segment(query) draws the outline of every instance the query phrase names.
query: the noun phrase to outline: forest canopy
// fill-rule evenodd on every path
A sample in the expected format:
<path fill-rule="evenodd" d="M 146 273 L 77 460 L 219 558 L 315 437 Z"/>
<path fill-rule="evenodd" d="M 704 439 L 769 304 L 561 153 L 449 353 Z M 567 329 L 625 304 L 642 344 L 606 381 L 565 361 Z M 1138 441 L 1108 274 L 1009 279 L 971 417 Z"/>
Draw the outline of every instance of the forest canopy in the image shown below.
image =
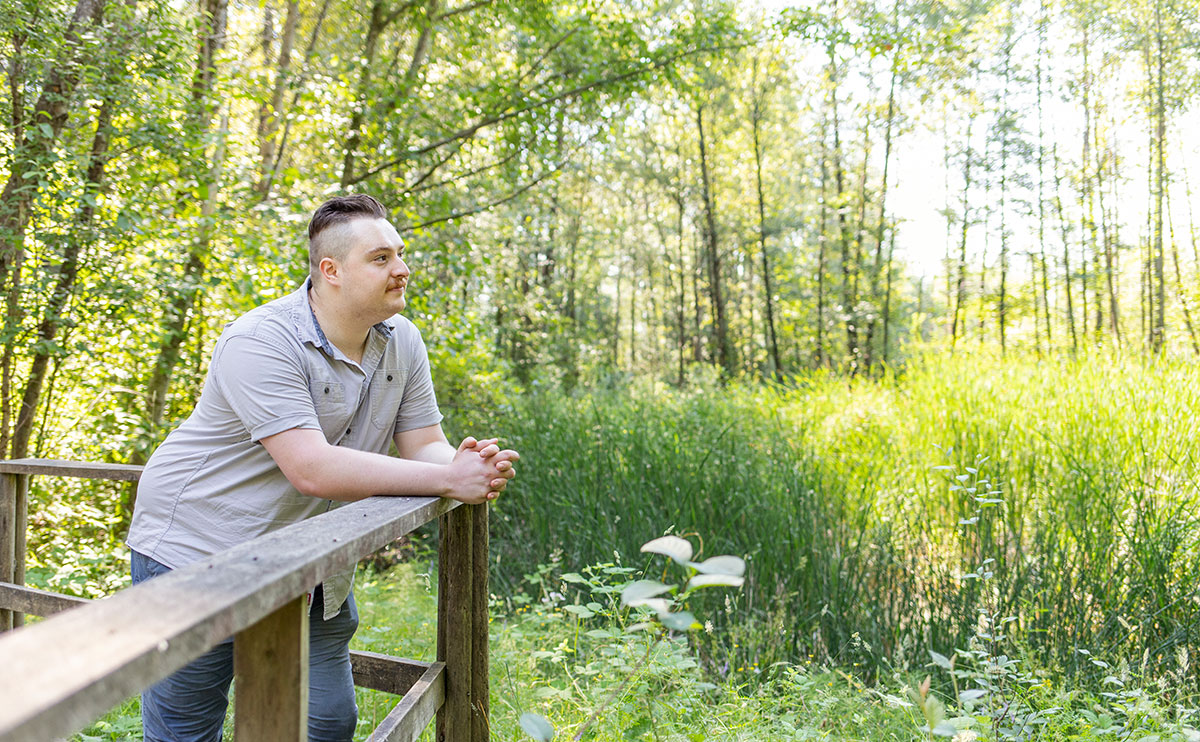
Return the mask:
<path fill-rule="evenodd" d="M 498 383 L 573 387 L 646 374 L 677 384 L 716 376 L 783 379 L 816 368 L 863 375 L 901 364 L 914 344 L 984 343 L 1006 351 L 1090 353 L 1113 347 L 1183 353 L 1200 352 L 1196 331 L 1198 257 L 1190 166 L 1197 164 L 1200 8 L 1184 0 L 1022 0 L 804 3 L 471 1 L 204 0 L 186 5 L 155 0 L 5 0 L 0 20 L 3 197 L 0 201 L 0 284 L 4 297 L 0 447 L 7 456 L 57 455 L 138 462 L 192 408 L 215 336 L 229 319 L 298 285 L 305 277 L 304 226 L 312 208 L 333 193 L 369 192 L 389 205 L 415 268 L 410 313 L 427 338 L 446 403 L 466 407 L 488 403 Z"/>

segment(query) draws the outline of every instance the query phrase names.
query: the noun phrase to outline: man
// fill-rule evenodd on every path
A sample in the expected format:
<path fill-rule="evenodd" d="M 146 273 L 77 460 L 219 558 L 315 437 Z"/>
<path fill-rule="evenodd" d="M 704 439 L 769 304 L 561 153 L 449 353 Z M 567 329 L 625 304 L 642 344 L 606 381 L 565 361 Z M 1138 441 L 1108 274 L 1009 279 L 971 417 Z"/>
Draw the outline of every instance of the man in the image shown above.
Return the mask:
<path fill-rule="evenodd" d="M 309 278 L 297 292 L 257 308 L 231 323 L 217 340 L 204 389 L 194 411 L 158 448 L 143 471 L 128 541 L 135 584 L 348 502 L 374 495 L 439 495 L 474 504 L 495 500 L 515 474 L 516 451 L 500 450 L 495 439 L 466 438 L 455 450 L 443 433 L 424 344 L 414 325 L 402 316 L 410 271 L 403 258 L 404 245 L 378 200 L 361 194 L 330 199 L 316 210 L 309 225 Z M 313 590 L 310 620 L 309 740 L 351 740 L 357 717 L 348 647 L 358 622 L 349 573 L 327 581 Z M 142 699 L 145 740 L 220 740 L 232 671 L 232 638 L 145 692 Z M 393 441 L 400 457 L 386 455 Z"/>

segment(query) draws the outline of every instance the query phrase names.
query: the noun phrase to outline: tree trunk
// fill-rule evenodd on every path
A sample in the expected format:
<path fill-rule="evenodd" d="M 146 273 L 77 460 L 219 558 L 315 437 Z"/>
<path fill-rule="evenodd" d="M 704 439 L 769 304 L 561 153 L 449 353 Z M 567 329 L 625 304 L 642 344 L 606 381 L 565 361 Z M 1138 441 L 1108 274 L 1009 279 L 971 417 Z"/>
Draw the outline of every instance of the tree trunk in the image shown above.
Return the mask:
<path fill-rule="evenodd" d="M 295 107 L 301 93 L 300 84 L 305 76 L 315 50 L 325 18 L 332 0 L 323 0 L 321 8 L 316 18 L 304 53 L 303 64 L 297 73 L 290 76 L 287 86 L 291 93 L 290 101 L 284 110 L 291 110 Z M 273 153 L 269 169 L 266 173 L 264 182 L 259 185 L 260 194 L 268 195 L 282 164 L 291 127 L 291 119 L 285 118 L 283 128 L 276 143 L 273 139 L 270 146 Z"/>
<path fill-rule="evenodd" d="M 969 115 L 966 133 L 966 146 L 964 160 L 964 180 L 961 199 L 961 232 L 955 291 L 954 311 L 951 330 L 951 346 L 955 345 L 959 336 L 960 320 L 964 336 L 966 325 L 965 311 L 966 301 L 967 244 L 970 222 L 970 211 L 969 192 L 971 185 L 971 168 L 973 157 L 971 137 L 975 115 L 973 110 Z"/>
<path fill-rule="evenodd" d="M 717 358 L 725 378 L 732 378 L 734 370 L 734 359 L 728 330 L 725 301 L 722 285 L 722 267 L 715 221 L 715 206 L 709 169 L 703 118 L 703 106 L 697 105 L 697 124 L 699 135 L 699 146 L 702 181 L 702 191 L 705 219 L 703 232 L 709 281 L 709 292 L 715 320 L 715 348 Z"/>
<path fill-rule="evenodd" d="M 894 226 L 889 230 L 889 246 L 885 263 L 885 289 L 882 316 L 883 327 L 882 348 L 882 362 L 885 366 L 889 362 L 890 352 L 890 330 L 891 324 L 890 319 L 891 299 L 893 287 L 893 262 L 895 247 L 895 240 L 896 230 Z M 918 284 L 918 302 L 920 302 L 921 286 Z M 920 307 L 917 314 L 921 314 Z"/>
<path fill-rule="evenodd" d="M 1090 31 L 1088 20 L 1085 15 L 1082 19 L 1082 61 L 1083 65 L 1081 87 L 1083 110 L 1081 169 L 1080 177 L 1082 210 L 1081 215 L 1081 264 L 1085 269 L 1082 281 L 1083 291 L 1081 295 L 1086 306 L 1089 277 L 1095 306 L 1095 319 L 1093 328 L 1098 341 L 1103 323 L 1103 304 L 1096 284 L 1099 274 L 1095 268 L 1099 263 L 1100 252 L 1095 213 L 1095 177 L 1092 171 L 1092 152 L 1095 135 L 1091 97 L 1092 74 L 1089 61 Z M 1087 311 L 1085 307 L 1084 312 L 1085 335 L 1086 333 Z M 1086 269 L 1090 262 L 1093 268 Z"/>
<path fill-rule="evenodd" d="M 677 209 L 678 257 L 679 286 L 677 319 L 678 325 L 678 384 L 681 388 L 685 382 L 685 358 L 686 336 L 685 323 L 686 301 L 686 276 L 684 222 L 685 212 L 684 198 L 682 193 L 676 193 L 675 200 Z"/>
<path fill-rule="evenodd" d="M 1046 234 L 1045 153 L 1044 109 L 1042 60 L 1044 56 L 1047 18 L 1047 1 L 1041 0 L 1039 7 L 1039 17 L 1037 23 L 1038 49 L 1035 60 L 1037 126 L 1038 124 L 1037 174 L 1038 196 L 1038 244 L 1041 272 L 1041 306 L 1044 313 L 1044 324 L 1047 352 L 1053 351 L 1053 338 L 1051 321 Z"/>
<path fill-rule="evenodd" d="M 756 190 L 759 224 L 759 243 L 764 290 L 765 327 L 766 331 L 765 342 L 770 355 L 774 375 L 777 380 L 782 380 L 782 371 L 775 326 L 770 263 L 766 241 L 765 208 L 762 173 L 762 148 L 760 143 L 761 101 L 762 90 L 758 87 L 757 74 L 757 57 L 754 61 L 752 116 L 752 126 L 755 163 Z"/>
<path fill-rule="evenodd" d="M 1012 31 L 1010 18 L 1004 47 L 1003 78 L 1002 98 L 1003 97 L 1000 151 L 1001 165 L 1000 196 L 1000 253 L 999 264 L 1000 276 L 999 293 L 997 301 L 997 322 L 1002 356 L 1007 352 L 1007 326 L 1008 322 L 1007 283 L 1009 268 L 1009 239 L 1007 223 L 1009 130 L 1012 123 L 1013 114 L 1009 106 L 1009 98 L 1011 75 Z"/>
<path fill-rule="evenodd" d="M 354 168 L 358 150 L 362 140 L 362 128 L 368 107 L 367 102 L 371 76 L 375 66 L 379 37 L 388 23 L 384 11 L 385 0 L 373 0 L 368 26 L 365 34 L 362 58 L 360 65 L 360 74 L 356 97 L 356 103 L 347 130 L 347 135 L 344 145 L 342 169 L 340 184 L 344 189 L 354 180 Z"/>
<path fill-rule="evenodd" d="M 827 364 L 824 344 L 826 296 L 826 265 L 829 222 L 828 175 L 828 160 L 829 154 L 826 147 L 825 133 L 822 131 L 820 159 L 820 209 L 821 217 L 818 238 L 818 254 L 816 270 L 817 278 L 817 319 L 815 353 L 815 363 L 817 368 L 824 368 Z"/>
<path fill-rule="evenodd" d="M 1170 216 L 1170 202 L 1168 198 L 1166 206 L 1167 210 L 1167 221 L 1170 235 L 1171 250 L 1177 296 L 1179 297 L 1189 339 L 1193 350 L 1196 355 L 1200 356 L 1200 344 L 1197 340 L 1197 335 L 1193 324 L 1190 303 L 1186 287 L 1183 282 L 1173 222 Z"/>
<path fill-rule="evenodd" d="M 1067 323 L 1071 340 L 1072 353 L 1078 351 L 1078 341 L 1072 295 L 1072 280 L 1070 255 L 1069 224 L 1066 217 L 1061 195 L 1061 181 L 1060 164 L 1057 155 L 1057 143 L 1051 147 L 1054 169 L 1055 203 L 1063 247 L 1062 258 L 1067 316 Z"/>
<path fill-rule="evenodd" d="M 895 112 L 895 91 L 899 68 L 900 38 L 898 23 L 899 2 L 894 4 L 893 17 L 893 52 L 884 135 L 884 151 L 879 200 L 878 220 L 876 225 L 874 262 L 871 275 L 870 298 L 873 307 L 879 307 L 878 287 L 886 224 L 886 201 L 888 193 L 890 157 L 892 146 L 892 137 Z M 867 328 L 866 339 L 864 345 L 867 356 L 868 371 L 873 361 L 873 343 L 878 317 L 873 309 Z M 889 251 L 888 260 L 888 282 L 890 287 L 891 255 Z M 887 351 L 885 346 L 883 356 L 886 361 Z M 887 324 L 886 315 L 883 320 Z"/>
<path fill-rule="evenodd" d="M 829 57 L 828 74 L 830 82 L 830 104 L 834 142 L 832 155 L 836 193 L 835 204 L 838 225 L 841 257 L 842 291 L 842 311 L 847 318 L 846 327 L 847 346 L 846 351 L 847 363 L 852 373 L 856 373 L 858 353 L 858 331 L 854 321 L 854 307 L 857 301 L 854 290 L 853 276 L 858 272 L 852 257 L 853 242 L 846 213 L 846 197 L 845 180 L 840 143 L 840 122 L 837 93 L 839 83 L 834 45 L 830 44 L 828 51 Z"/>
<path fill-rule="evenodd" d="M 35 186 L 41 174 L 53 167 L 54 149 L 74 103 L 74 92 L 84 72 L 85 38 L 101 22 L 104 0 L 79 0 L 64 34 L 63 56 L 47 69 L 28 127 L 21 123 L 24 113 L 20 94 L 12 100 L 13 132 L 18 135 L 9 163 L 9 176 L 0 195 L 0 290 L 4 291 L 6 303 L 2 336 L 4 345 L 0 366 L 0 455 L 6 455 L 10 441 L 12 418 L 12 387 L 17 336 L 24 318 L 21 304 L 22 274 L 25 257 L 25 234 L 30 218 L 30 211 L 38 190 Z M 20 88 L 19 80 L 10 80 L 10 88 Z M 38 178 L 30 181 L 28 173 L 39 173 Z M 14 56 L 13 65 L 18 66 L 18 58 Z"/>
<path fill-rule="evenodd" d="M 213 235 L 219 184 L 224 157 L 224 133 L 227 129 L 228 112 L 223 115 L 221 133 L 211 161 L 204 150 L 204 141 L 212 123 L 212 95 L 217 77 L 216 56 L 224 45 L 227 15 L 227 0 L 206 0 L 202 9 L 202 34 L 197 68 L 192 83 L 192 110 L 189 115 L 197 143 L 192 166 L 204 196 L 196 238 L 189 247 L 182 275 L 177 286 L 169 290 L 156 357 L 147 386 L 147 411 L 153 436 L 164 419 L 171 378 L 178 364 L 189 318 L 200 290 Z"/>
<path fill-rule="evenodd" d="M 1155 218 L 1153 240 L 1154 277 L 1156 284 L 1156 310 L 1153 316 L 1152 329 L 1152 348 L 1155 353 L 1161 353 L 1165 346 L 1165 292 L 1164 269 L 1164 213 L 1166 113 L 1165 102 L 1165 63 L 1164 36 L 1162 26 L 1162 0 L 1157 0 L 1155 4 L 1155 26 L 1157 79 L 1154 92 L 1155 140 L 1154 158 L 1155 168 L 1154 212 Z"/>
<path fill-rule="evenodd" d="M 95 214 L 95 197 L 102 192 L 112 127 L 113 99 L 111 91 L 102 102 L 97 118 L 97 126 L 86 172 L 84 188 L 84 198 L 73 220 L 74 227 L 69 234 L 52 293 L 42 315 L 37 334 L 38 341 L 33 345 L 33 358 L 22 396 L 12 442 L 11 458 L 22 458 L 26 456 L 34 424 L 34 420 L 50 359 L 59 355 L 52 348 L 65 319 L 64 310 L 73 292 L 79 269 L 79 260 L 82 249 L 92 238 L 92 225 Z"/>
<path fill-rule="evenodd" d="M 257 129 L 259 156 L 258 180 L 255 188 L 261 199 L 266 197 L 273 179 L 276 157 L 276 139 L 281 118 L 284 112 L 282 107 L 285 94 L 290 84 L 293 48 L 300 17 L 299 0 L 287 0 L 287 8 L 278 56 L 275 66 L 275 77 L 269 101 L 264 101 L 259 111 Z M 270 43 L 264 43 L 264 63 L 269 66 Z"/>
<path fill-rule="evenodd" d="M 854 235 L 852 264 L 854 268 L 850 277 L 851 283 L 851 292 L 854 302 L 848 309 L 848 326 L 853 325 L 856 338 L 862 323 L 862 313 L 860 286 L 861 272 L 864 262 L 863 255 L 868 232 L 866 224 L 867 217 L 869 164 L 871 149 L 870 115 L 863 117 L 862 165 L 860 172 L 857 222 Z M 869 368 L 869 359 L 870 349 L 862 344 L 856 344 L 851 359 L 851 376 L 857 374 L 859 370 Z"/>
<path fill-rule="evenodd" d="M 1119 242 L 1117 233 L 1118 223 L 1111 213 L 1117 208 L 1115 198 L 1111 199 L 1111 206 L 1106 209 L 1104 198 L 1104 176 L 1107 168 L 1110 182 L 1115 184 L 1117 178 L 1116 165 L 1116 153 L 1109 147 L 1104 157 L 1097 163 L 1096 178 L 1096 187 L 1097 201 L 1101 217 L 1105 283 L 1109 307 L 1109 331 L 1117 346 L 1121 341 L 1120 315 L 1118 299 L 1117 284 L 1118 269 L 1116 263 L 1116 246 Z M 1100 147 L 1097 145 L 1097 156 L 1100 157 Z"/>

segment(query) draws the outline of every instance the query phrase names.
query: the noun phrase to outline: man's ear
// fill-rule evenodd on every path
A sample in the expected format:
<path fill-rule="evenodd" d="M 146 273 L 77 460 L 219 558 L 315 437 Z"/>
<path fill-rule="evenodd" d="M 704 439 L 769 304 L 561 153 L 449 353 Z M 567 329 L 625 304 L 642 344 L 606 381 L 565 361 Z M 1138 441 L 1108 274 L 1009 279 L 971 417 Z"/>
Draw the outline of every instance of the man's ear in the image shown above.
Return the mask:
<path fill-rule="evenodd" d="M 327 256 L 322 258 L 318 265 L 318 272 L 326 282 L 332 285 L 338 285 L 340 282 L 340 267 L 337 262 L 332 258 Z"/>

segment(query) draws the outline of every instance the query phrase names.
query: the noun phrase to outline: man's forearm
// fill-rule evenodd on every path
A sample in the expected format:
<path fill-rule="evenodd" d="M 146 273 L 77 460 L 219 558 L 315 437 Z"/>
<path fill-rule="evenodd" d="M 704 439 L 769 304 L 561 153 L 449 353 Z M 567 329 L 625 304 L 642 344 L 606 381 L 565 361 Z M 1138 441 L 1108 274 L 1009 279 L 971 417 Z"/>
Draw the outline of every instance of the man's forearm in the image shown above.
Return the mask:
<path fill-rule="evenodd" d="M 423 462 L 431 464 L 448 465 L 453 459 L 457 450 L 447 442 L 437 441 L 426 445 L 413 452 L 409 458 L 416 462 Z"/>
<path fill-rule="evenodd" d="M 450 492 L 450 473 L 448 465 L 454 456 L 454 450 L 445 445 L 446 452 L 429 445 L 429 457 L 418 460 L 406 459 L 341 447 L 331 446 L 296 467 L 299 471 L 289 477 L 298 490 L 307 495 L 333 500 L 354 501 L 377 495 L 445 496 Z"/>

